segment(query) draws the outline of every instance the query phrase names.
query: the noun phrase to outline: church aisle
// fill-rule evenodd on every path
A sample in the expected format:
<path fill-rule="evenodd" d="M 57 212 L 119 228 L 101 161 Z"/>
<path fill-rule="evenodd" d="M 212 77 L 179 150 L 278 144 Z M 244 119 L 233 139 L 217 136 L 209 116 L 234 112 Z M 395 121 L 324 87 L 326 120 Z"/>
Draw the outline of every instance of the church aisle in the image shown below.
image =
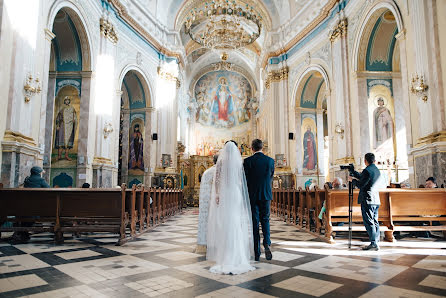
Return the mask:
<path fill-rule="evenodd" d="M 433 297 L 446 296 L 446 242 L 435 239 L 423 239 L 405 238 L 395 243 L 382 243 L 382 250 L 378 252 L 361 252 L 358 246 L 366 243 L 354 242 L 355 250 L 347 250 L 346 241 L 341 239 L 334 246 L 320 241 L 313 236 L 277 220 L 271 221 L 271 235 L 273 243 L 273 260 L 267 263 L 262 254 L 261 262 L 253 263 L 257 270 L 239 276 L 215 275 L 208 272 L 210 265 L 203 254 L 194 254 L 199 209 L 188 209 L 182 215 L 178 215 L 132 242 L 122 246 L 115 246 L 116 236 L 107 234 L 92 234 L 77 238 L 66 237 L 65 245 L 55 247 L 49 234 L 34 235 L 30 244 L 11 245 L 4 241 L 5 235 L 0 243 L 0 297 L 196 297 L 308 297 L 312 296 L 339 297 Z"/>

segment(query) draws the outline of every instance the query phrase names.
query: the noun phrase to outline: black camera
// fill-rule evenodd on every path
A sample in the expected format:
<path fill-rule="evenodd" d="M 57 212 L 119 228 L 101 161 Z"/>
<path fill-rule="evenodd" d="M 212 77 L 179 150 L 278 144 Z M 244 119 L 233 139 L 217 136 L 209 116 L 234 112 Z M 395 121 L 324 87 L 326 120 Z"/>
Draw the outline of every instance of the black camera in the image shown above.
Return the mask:
<path fill-rule="evenodd" d="M 354 171 L 355 171 L 354 166 L 352 163 L 348 165 L 341 165 L 340 168 L 342 170 L 348 170 L 349 172 L 350 177 Z"/>

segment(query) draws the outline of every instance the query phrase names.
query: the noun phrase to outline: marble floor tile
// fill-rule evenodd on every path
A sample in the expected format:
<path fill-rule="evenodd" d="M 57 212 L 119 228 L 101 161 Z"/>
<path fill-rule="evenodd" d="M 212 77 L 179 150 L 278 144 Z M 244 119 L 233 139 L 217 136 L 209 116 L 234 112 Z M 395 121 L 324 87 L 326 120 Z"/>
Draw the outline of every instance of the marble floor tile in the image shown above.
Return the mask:
<path fill-rule="evenodd" d="M 413 267 L 416 268 L 438 271 L 442 272 L 446 272 L 446 256 L 430 255 L 432 256 L 428 256 L 414 265 Z"/>
<path fill-rule="evenodd" d="M 0 281 L 0 293 L 5 292 L 13 291 L 22 289 L 35 287 L 45 285 L 48 283 L 36 275 L 34 274 L 28 274 L 26 275 L 17 276 L 6 278 L 1 278 Z"/>
<path fill-rule="evenodd" d="M 21 271 L 41 268 L 50 267 L 48 264 L 31 255 L 24 254 L 26 255 L 20 255 L 8 256 L 0 257 L 0 274 L 2 274 Z"/>
<path fill-rule="evenodd" d="M 80 298 L 89 297 L 100 298 L 104 298 L 109 297 L 93 289 L 86 285 L 64 288 L 56 290 L 34 294 L 33 294 L 26 297 L 33 298 L 48 298 L 46 297 L 57 298 L 73 297 Z"/>
<path fill-rule="evenodd" d="M 230 286 L 203 295 L 197 296 L 197 298 L 226 297 L 230 297 L 257 298 L 255 297 L 264 298 L 274 297 L 276 296 L 272 296 L 258 292 L 243 288 L 242 288 L 235 286 Z"/>
<path fill-rule="evenodd" d="M 194 286 L 193 284 L 167 275 L 164 275 L 157 277 L 138 281 L 124 284 L 126 286 L 144 294 L 150 297 L 158 296 L 172 292 L 179 291 L 186 288 Z"/>
<path fill-rule="evenodd" d="M 294 267 L 296 269 L 304 270 L 314 272 L 335 276 L 368 282 L 379 283 L 383 283 L 400 273 L 408 268 L 407 266 L 394 265 L 369 261 L 334 256 L 330 256 Z"/>
<path fill-rule="evenodd" d="M 236 285 L 252 280 L 268 275 L 272 274 L 288 269 L 288 267 L 280 266 L 268 263 L 254 262 L 250 265 L 256 267 L 256 270 L 248 272 L 243 274 L 237 275 L 233 275 L 215 274 L 210 272 L 209 268 L 214 265 L 214 262 L 207 261 L 203 261 L 203 262 L 180 266 L 175 268 L 175 269 L 184 271 L 201 276 L 206 278 L 215 280 L 224 283 L 232 285 Z"/>
<path fill-rule="evenodd" d="M 55 255 L 64 259 L 67 260 L 77 259 L 91 257 L 96 256 L 100 256 L 101 254 L 97 252 L 87 249 L 86 250 L 74 251 L 71 252 L 57 253 Z"/>
<path fill-rule="evenodd" d="M 132 256 L 128 255 L 108 258 L 68 264 L 54 266 L 55 268 L 77 280 L 83 283 L 88 284 L 99 282 L 124 276 L 126 276 L 155 271 L 168 268 L 168 267 Z"/>
<path fill-rule="evenodd" d="M 203 256 L 199 254 L 182 251 L 177 251 L 175 252 L 170 252 L 156 255 L 156 256 L 174 261 L 186 260 L 187 259 L 201 257 Z"/>
<path fill-rule="evenodd" d="M 20 250 L 29 254 L 47 252 L 51 252 L 58 251 L 75 249 L 80 248 L 85 248 L 93 245 L 77 240 L 67 240 L 61 245 L 57 245 L 53 242 L 37 243 L 32 243 L 13 245 Z"/>
<path fill-rule="evenodd" d="M 123 246 L 116 246 L 114 245 L 106 246 L 108 249 L 125 254 L 134 254 L 145 253 L 164 250 L 172 249 L 181 247 L 182 246 L 167 243 L 159 241 L 154 241 L 147 240 L 143 241 L 128 242 Z"/>
<path fill-rule="evenodd" d="M 172 239 L 172 241 L 177 242 L 188 244 L 191 243 L 195 243 L 197 241 L 196 237 L 191 237 L 187 238 L 180 238 Z"/>
<path fill-rule="evenodd" d="M 290 261 L 303 257 L 302 255 L 295 254 L 283 252 L 277 251 L 272 251 L 273 256 L 273 260 L 282 261 L 282 262 L 286 262 Z"/>
<path fill-rule="evenodd" d="M 441 297 L 441 296 L 415 291 L 394 287 L 383 285 L 381 285 L 363 295 L 359 296 L 362 298 L 374 298 L 378 297 L 389 298 L 437 298 Z"/>
<path fill-rule="evenodd" d="M 424 279 L 424 280 L 419 283 L 419 285 L 431 287 L 446 290 L 446 278 L 445 276 L 429 275 Z"/>
<path fill-rule="evenodd" d="M 302 276 L 296 276 L 291 278 L 272 285 L 272 286 L 277 287 L 299 293 L 310 295 L 317 297 L 327 294 L 343 285 L 338 283 L 330 282 L 308 277 Z"/>

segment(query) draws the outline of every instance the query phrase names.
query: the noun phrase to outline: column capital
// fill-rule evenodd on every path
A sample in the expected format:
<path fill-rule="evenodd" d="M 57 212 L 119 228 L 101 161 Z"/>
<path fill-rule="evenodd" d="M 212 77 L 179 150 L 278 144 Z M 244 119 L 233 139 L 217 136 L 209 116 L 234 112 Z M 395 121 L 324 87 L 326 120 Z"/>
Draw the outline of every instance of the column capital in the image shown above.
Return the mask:
<path fill-rule="evenodd" d="M 47 28 L 44 29 L 45 35 L 45 39 L 51 42 L 56 36 L 52 31 Z"/>
<path fill-rule="evenodd" d="M 348 25 L 347 18 L 344 18 L 340 20 L 330 33 L 329 38 L 331 42 L 334 42 L 337 38 L 341 36 L 345 36 L 347 33 L 347 27 Z"/>
<path fill-rule="evenodd" d="M 405 38 L 406 33 L 406 29 L 403 29 L 402 31 L 395 35 L 395 38 L 398 40 L 404 40 Z"/>

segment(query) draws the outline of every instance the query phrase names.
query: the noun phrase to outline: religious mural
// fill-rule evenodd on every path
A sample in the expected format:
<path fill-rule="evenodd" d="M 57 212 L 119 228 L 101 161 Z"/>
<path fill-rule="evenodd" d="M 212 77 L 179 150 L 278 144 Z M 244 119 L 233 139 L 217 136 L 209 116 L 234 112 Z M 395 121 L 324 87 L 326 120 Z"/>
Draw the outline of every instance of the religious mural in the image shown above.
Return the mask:
<path fill-rule="evenodd" d="M 312 173 L 317 172 L 317 156 L 316 133 L 316 127 L 315 116 L 312 114 L 302 114 L 302 127 L 301 125 L 302 133 L 303 163 L 304 174 Z"/>
<path fill-rule="evenodd" d="M 377 107 L 374 112 L 375 144 L 375 148 L 379 146 L 386 141 L 392 138 L 393 132 L 393 121 L 389 109 L 385 107 L 385 103 L 384 98 L 380 97 L 377 100 Z"/>
<path fill-rule="evenodd" d="M 80 99 L 77 88 L 71 86 L 65 86 L 60 89 L 55 100 L 55 108 L 54 127 L 53 138 L 52 163 L 52 167 L 76 167 L 77 153 L 79 113 L 80 105 Z"/>
<path fill-rule="evenodd" d="M 197 122 L 203 125 L 219 128 L 231 128 L 249 121 L 251 116 L 248 107 L 251 96 L 252 90 L 250 85 L 246 78 L 237 73 L 228 71 L 215 71 L 206 74 L 199 79 L 195 87 L 195 97 L 197 102 L 197 106 L 196 118 Z"/>
<path fill-rule="evenodd" d="M 144 124 L 142 119 L 137 118 L 131 122 L 131 128 L 129 140 L 129 165 L 128 167 L 129 171 L 129 175 L 144 175 L 144 166 L 143 153 L 144 147 L 143 132 Z"/>

